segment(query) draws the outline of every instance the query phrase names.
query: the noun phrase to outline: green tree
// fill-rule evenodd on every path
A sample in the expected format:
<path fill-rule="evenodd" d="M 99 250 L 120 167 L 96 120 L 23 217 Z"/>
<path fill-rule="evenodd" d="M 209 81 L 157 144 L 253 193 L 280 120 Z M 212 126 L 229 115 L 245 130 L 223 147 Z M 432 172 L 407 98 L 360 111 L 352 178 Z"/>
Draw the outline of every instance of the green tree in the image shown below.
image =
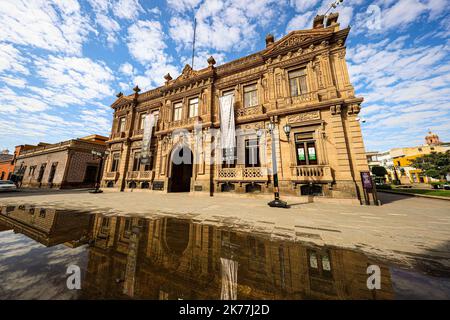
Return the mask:
<path fill-rule="evenodd" d="M 418 157 L 411 161 L 411 166 L 422 171 L 426 176 L 431 177 L 436 179 L 440 179 L 450 173 L 450 149 L 444 153 L 440 152 L 435 152 L 425 155 Z"/>
<path fill-rule="evenodd" d="M 386 168 L 382 166 L 373 166 L 371 170 L 372 174 L 377 177 L 384 177 L 388 174 Z"/>

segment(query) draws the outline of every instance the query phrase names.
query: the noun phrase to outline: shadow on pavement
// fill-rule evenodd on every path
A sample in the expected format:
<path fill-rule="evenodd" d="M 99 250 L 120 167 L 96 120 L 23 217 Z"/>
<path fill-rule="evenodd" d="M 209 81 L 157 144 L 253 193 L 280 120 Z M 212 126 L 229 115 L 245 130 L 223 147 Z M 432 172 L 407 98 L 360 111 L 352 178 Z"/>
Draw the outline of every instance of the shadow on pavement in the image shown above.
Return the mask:
<path fill-rule="evenodd" d="M 398 194 L 387 193 L 379 191 L 377 193 L 379 201 L 380 199 L 382 204 L 382 205 L 391 203 L 404 200 L 413 197 L 413 196 Z"/>

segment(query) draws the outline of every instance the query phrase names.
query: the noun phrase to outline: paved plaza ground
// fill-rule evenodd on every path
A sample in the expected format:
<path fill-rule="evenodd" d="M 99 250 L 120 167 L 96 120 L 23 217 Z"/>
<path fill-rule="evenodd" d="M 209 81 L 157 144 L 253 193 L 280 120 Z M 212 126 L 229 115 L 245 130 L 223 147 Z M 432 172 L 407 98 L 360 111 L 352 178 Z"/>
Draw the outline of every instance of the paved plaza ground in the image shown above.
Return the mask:
<path fill-rule="evenodd" d="M 320 245 L 336 246 L 356 249 L 391 260 L 404 262 L 417 261 L 418 257 L 426 263 L 439 264 L 446 269 L 450 267 L 450 201 L 410 197 L 402 195 L 379 193 L 383 206 L 364 206 L 334 202 L 297 203 L 290 201 L 291 209 L 271 208 L 267 206 L 267 199 L 218 196 L 211 197 L 186 194 L 144 193 L 133 192 L 91 194 L 84 190 L 46 191 L 23 191 L 0 194 L 0 205 L 32 204 L 38 206 L 80 210 L 111 215 L 136 215 L 150 217 L 173 216 L 192 219 L 197 222 L 222 226 L 256 233 L 270 237 L 314 243 Z"/>

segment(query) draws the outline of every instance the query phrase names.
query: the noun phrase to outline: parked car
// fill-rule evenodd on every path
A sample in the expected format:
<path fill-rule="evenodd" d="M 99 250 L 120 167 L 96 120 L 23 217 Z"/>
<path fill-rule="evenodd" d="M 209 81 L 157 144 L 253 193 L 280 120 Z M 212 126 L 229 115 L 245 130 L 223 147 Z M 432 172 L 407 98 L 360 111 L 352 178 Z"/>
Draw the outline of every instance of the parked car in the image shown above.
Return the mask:
<path fill-rule="evenodd" d="M 0 191 L 13 191 L 17 190 L 17 186 L 15 185 L 13 181 L 8 180 L 0 181 Z"/>
<path fill-rule="evenodd" d="M 446 183 L 447 184 L 443 184 L 443 189 L 448 190 L 450 190 L 450 184 Z"/>

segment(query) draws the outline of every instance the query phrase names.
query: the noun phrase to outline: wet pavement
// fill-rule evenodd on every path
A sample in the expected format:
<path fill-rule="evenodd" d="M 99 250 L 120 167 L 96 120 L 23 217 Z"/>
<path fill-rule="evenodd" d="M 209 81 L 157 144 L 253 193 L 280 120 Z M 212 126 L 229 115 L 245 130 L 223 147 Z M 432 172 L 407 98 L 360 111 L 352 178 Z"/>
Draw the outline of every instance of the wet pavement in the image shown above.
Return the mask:
<path fill-rule="evenodd" d="M 358 250 L 345 249 L 341 247 L 298 240 L 307 237 L 308 233 L 295 237 L 283 237 L 274 232 L 260 232 L 255 228 L 248 232 L 233 228 L 233 223 L 224 221 L 220 225 L 203 220 L 166 216 L 143 217 L 139 216 L 116 216 L 26 205 L 1 207 L 0 220 L 0 299 L 260 299 L 450 299 L 450 270 L 439 261 L 424 255 L 418 255 L 406 265 Z M 68 290 L 67 282 L 71 275 L 66 272 L 70 266 L 80 267 L 80 290 Z M 379 289 L 368 288 L 368 266 L 379 268 Z M 378 283 L 369 280 L 369 286 Z"/>

